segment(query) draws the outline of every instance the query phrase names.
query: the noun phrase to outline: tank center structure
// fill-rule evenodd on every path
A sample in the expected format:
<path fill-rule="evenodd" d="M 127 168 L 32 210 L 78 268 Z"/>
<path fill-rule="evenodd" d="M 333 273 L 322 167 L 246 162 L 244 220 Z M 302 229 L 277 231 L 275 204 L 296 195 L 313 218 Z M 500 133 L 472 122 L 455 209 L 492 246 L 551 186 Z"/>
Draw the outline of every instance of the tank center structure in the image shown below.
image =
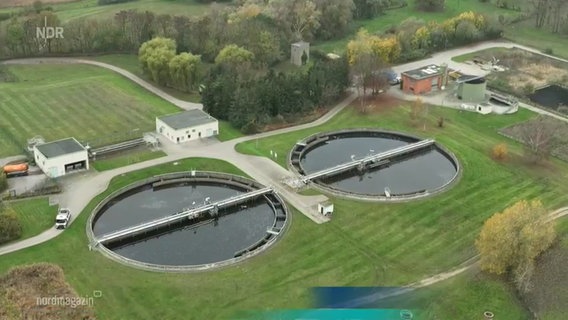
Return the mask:
<path fill-rule="evenodd" d="M 190 171 L 157 176 L 132 184 L 113 193 L 106 198 L 93 210 L 87 225 L 87 232 L 90 242 L 90 248 L 98 250 L 107 256 L 119 262 L 143 269 L 166 271 L 181 271 L 202 270 L 234 263 L 251 256 L 265 249 L 277 240 L 287 226 L 288 212 L 284 202 L 276 192 L 270 187 L 263 186 L 248 178 L 215 172 Z"/>
<path fill-rule="evenodd" d="M 459 176 L 460 168 L 456 157 L 432 139 L 423 139 L 403 133 L 372 129 L 350 129 L 312 135 L 296 143 L 288 157 L 288 166 L 298 177 L 288 184 L 297 188 L 312 186 L 340 196 L 362 200 L 383 201 L 409 200 L 435 194 L 448 188 Z"/>

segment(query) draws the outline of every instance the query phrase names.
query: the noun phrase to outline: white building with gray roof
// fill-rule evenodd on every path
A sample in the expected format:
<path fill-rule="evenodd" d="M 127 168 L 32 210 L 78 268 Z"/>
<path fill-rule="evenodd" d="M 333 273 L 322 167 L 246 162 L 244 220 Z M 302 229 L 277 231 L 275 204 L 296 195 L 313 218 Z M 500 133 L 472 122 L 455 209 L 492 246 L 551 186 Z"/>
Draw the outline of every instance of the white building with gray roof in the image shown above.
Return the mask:
<path fill-rule="evenodd" d="M 47 143 L 40 144 L 33 147 L 33 150 L 35 161 L 39 168 L 48 176 L 54 178 L 59 177 L 74 171 L 81 170 L 89 170 L 89 158 L 87 149 L 74 138 L 68 138 Z"/>
<path fill-rule="evenodd" d="M 196 109 L 163 116 L 156 118 L 156 131 L 170 140 L 175 143 L 180 143 L 197 140 L 201 138 L 206 138 L 218 135 L 219 129 L 218 120 L 206 113 L 197 109 Z"/>

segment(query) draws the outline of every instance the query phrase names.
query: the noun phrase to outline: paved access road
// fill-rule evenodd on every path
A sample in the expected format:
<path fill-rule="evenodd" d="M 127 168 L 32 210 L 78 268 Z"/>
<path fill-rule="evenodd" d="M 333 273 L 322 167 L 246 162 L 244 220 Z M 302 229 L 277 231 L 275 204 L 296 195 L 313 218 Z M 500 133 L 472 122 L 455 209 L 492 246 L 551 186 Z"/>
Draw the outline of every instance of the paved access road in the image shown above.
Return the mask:
<path fill-rule="evenodd" d="M 281 178 L 292 174 L 271 160 L 264 157 L 251 156 L 238 153 L 234 148 L 238 143 L 317 126 L 326 122 L 356 99 L 356 94 L 352 93 L 323 117 L 313 122 L 296 126 L 222 142 L 194 142 L 183 145 L 173 145 L 165 144 L 165 150 L 168 156 L 100 173 L 92 172 L 74 175 L 64 179 L 64 192 L 59 199 L 61 206 L 69 207 L 74 214 L 72 221 L 76 218 L 76 214 L 80 213 L 93 198 L 106 189 L 112 177 L 128 172 L 190 157 L 208 157 L 228 161 L 248 174 L 254 179 L 263 184 L 273 186 L 288 202 L 317 223 L 324 222 L 323 217 L 313 210 L 314 205 L 326 197 L 320 196 L 303 196 L 289 190 L 281 184 Z M 126 70 L 104 63 L 81 59 L 71 58 L 31 58 L 5 61 L 6 64 L 70 63 L 81 63 L 99 66 L 116 72 L 130 79 L 155 94 L 183 109 L 201 109 L 202 105 L 179 100 Z M 451 61 L 452 57 L 489 48 L 502 47 L 516 47 L 541 54 L 537 50 L 508 42 L 498 41 L 490 41 L 466 47 L 458 48 L 435 54 L 430 58 L 394 67 L 394 71 L 399 72 L 408 70 L 430 64 L 439 64 L 446 61 L 450 68 L 476 74 L 470 65 L 458 63 Z M 63 231 L 52 228 L 34 237 L 0 247 L 0 255 L 24 249 L 47 241 L 59 235 Z M 476 261 L 461 268 L 423 279 L 406 287 L 413 289 L 430 285 L 457 275 L 473 267 Z M 568 207 L 557 210 L 551 214 L 555 219 L 568 215 Z M 545 110 L 538 109 L 534 111 L 540 112 Z M 550 56 L 559 60 L 568 61 Z"/>

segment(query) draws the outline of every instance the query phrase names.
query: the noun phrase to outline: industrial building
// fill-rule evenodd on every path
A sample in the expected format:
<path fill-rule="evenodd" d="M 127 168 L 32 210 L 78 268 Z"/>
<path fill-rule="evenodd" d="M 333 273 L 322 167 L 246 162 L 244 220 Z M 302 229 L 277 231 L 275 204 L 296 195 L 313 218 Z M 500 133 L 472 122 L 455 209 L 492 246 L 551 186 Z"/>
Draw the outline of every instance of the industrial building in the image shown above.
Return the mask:
<path fill-rule="evenodd" d="M 89 170 L 89 158 L 87 149 L 74 138 L 68 138 L 52 142 L 35 145 L 33 148 L 34 157 L 37 165 L 47 176 L 54 178 L 59 177 L 77 170 Z"/>
<path fill-rule="evenodd" d="M 218 120 L 212 117 L 208 114 L 200 110 L 196 109 L 159 117 L 156 118 L 156 131 L 170 140 L 175 143 L 181 143 L 218 135 L 219 129 L 218 124 Z"/>
<path fill-rule="evenodd" d="M 482 102 L 486 100 L 486 86 L 487 84 L 485 78 L 481 76 L 462 75 L 456 82 L 458 86 L 457 89 L 457 98 L 465 102 Z"/>
<path fill-rule="evenodd" d="M 428 93 L 434 90 L 443 89 L 447 85 L 448 77 L 448 70 L 447 65 L 443 64 L 441 65 L 431 65 L 424 67 L 404 72 L 401 75 L 401 87 L 404 92 L 419 95 Z"/>

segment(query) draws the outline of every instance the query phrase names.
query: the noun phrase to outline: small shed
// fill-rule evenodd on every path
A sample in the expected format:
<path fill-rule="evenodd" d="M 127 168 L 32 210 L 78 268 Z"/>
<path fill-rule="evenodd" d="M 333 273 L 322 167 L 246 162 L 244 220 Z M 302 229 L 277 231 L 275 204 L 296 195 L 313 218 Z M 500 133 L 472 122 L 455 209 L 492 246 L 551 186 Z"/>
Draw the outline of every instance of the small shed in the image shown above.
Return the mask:
<path fill-rule="evenodd" d="M 309 57 L 310 45 L 308 42 L 301 41 L 299 42 L 293 43 L 291 46 L 291 63 L 300 66 L 308 62 L 309 61 Z"/>
<path fill-rule="evenodd" d="M 318 212 L 325 216 L 329 216 L 333 213 L 334 209 L 334 205 L 330 200 L 326 200 L 328 201 L 325 201 L 318 203 Z"/>
<path fill-rule="evenodd" d="M 486 115 L 492 112 L 493 108 L 490 103 L 481 103 L 477 105 L 476 110 L 478 113 Z"/>
<path fill-rule="evenodd" d="M 175 143 L 180 143 L 218 135 L 219 129 L 218 120 L 206 113 L 198 109 L 194 109 L 164 116 L 156 118 L 156 131 Z"/>
<path fill-rule="evenodd" d="M 33 150 L 35 161 L 39 168 L 48 176 L 52 178 L 56 178 L 77 170 L 89 170 L 89 159 L 87 149 L 74 138 L 68 138 L 52 142 L 42 144 L 38 144 L 33 147 Z"/>

